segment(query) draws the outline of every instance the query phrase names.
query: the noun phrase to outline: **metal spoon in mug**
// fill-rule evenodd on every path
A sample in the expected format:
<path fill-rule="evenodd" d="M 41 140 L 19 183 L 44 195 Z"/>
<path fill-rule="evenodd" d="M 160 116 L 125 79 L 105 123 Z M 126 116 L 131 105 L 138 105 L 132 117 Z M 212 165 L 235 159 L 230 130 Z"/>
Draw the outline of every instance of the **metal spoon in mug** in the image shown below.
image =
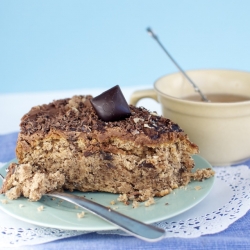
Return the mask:
<path fill-rule="evenodd" d="M 118 212 L 110 208 L 97 203 L 80 196 L 75 195 L 61 192 L 54 191 L 46 194 L 45 195 L 52 197 L 59 198 L 66 201 L 85 209 L 90 212 L 107 221 L 114 225 L 118 226 L 120 229 L 134 236 L 143 240 L 151 242 L 155 242 L 160 240 L 164 238 L 166 234 L 165 230 L 149 224 L 146 224 Z M 0 178 L 5 179 L 0 173 Z"/>
<path fill-rule="evenodd" d="M 159 40 L 158 38 L 152 30 L 152 29 L 148 27 L 147 30 L 147 31 L 157 42 L 164 51 L 175 65 L 181 72 L 192 85 L 195 91 L 199 93 L 202 99 L 202 101 L 206 102 L 210 102 L 207 98 L 201 91 L 195 83 L 189 77 L 185 72 L 178 64 L 170 54 L 165 48 Z"/>

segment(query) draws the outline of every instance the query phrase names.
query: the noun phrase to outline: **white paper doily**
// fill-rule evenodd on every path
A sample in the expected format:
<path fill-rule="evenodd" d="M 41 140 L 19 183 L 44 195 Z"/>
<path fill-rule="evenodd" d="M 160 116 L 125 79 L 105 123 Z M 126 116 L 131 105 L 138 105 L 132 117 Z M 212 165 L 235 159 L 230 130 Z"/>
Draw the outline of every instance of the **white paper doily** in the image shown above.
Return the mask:
<path fill-rule="evenodd" d="M 216 172 L 216 178 L 214 187 L 208 197 L 193 209 L 181 215 L 163 222 L 158 223 L 157 225 L 167 230 L 167 237 L 196 237 L 207 234 L 213 234 L 224 230 L 231 224 L 246 214 L 250 208 L 250 169 L 246 166 L 238 166 L 236 167 L 215 168 Z"/>
<path fill-rule="evenodd" d="M 250 169 L 245 165 L 241 165 L 236 167 L 215 167 L 216 174 L 215 183 L 210 193 L 203 201 L 193 208 L 182 214 L 162 222 L 154 223 L 159 227 L 164 228 L 167 232 L 167 237 L 180 237 L 189 238 L 198 237 L 202 235 L 217 233 L 224 230 L 235 221 L 243 216 L 250 208 Z M 9 246 L 34 245 L 73 236 L 80 235 L 88 232 L 68 230 L 62 230 L 39 227 L 23 222 L 13 218 L 6 214 L 0 212 L 0 219 L 1 223 L 0 228 L 0 247 Z M 113 234 L 128 235 L 119 230 L 114 230 L 110 231 L 97 232 L 101 234 Z"/>

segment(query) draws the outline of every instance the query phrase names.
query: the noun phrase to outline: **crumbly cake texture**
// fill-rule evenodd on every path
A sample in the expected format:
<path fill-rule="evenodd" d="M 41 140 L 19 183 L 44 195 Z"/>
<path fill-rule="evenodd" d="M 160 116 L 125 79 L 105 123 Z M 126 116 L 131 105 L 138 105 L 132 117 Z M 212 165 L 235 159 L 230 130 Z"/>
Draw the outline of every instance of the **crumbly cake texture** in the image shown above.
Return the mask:
<path fill-rule="evenodd" d="M 192 173 L 194 162 L 191 155 L 198 153 L 198 146 L 189 141 L 188 137 L 178 125 L 167 119 L 150 112 L 144 108 L 130 105 L 131 116 L 123 120 L 111 122 L 105 122 L 99 119 L 90 102 L 91 96 L 78 95 L 71 98 L 56 100 L 49 104 L 34 107 L 22 118 L 20 126 L 21 130 L 18 137 L 16 152 L 18 163 L 12 163 L 8 168 L 6 177 L 0 192 L 5 193 L 8 198 L 13 199 L 24 196 L 33 201 L 39 200 L 43 194 L 55 190 L 99 191 L 122 194 L 128 200 L 145 201 L 155 196 L 163 196 L 168 194 L 174 189 L 188 184 L 192 179 L 201 180 L 213 176 L 214 172 L 210 169 L 205 169 Z"/>

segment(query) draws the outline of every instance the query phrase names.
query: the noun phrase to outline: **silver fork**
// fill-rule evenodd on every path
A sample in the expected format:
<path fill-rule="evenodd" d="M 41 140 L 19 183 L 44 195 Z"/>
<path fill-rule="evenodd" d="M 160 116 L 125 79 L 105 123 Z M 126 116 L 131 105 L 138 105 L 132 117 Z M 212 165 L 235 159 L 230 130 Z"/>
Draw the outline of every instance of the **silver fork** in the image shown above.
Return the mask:
<path fill-rule="evenodd" d="M 136 237 L 146 241 L 153 242 L 158 241 L 164 238 L 166 234 L 165 230 L 149 224 L 146 224 L 140 221 L 134 219 L 118 212 L 110 208 L 97 203 L 80 196 L 75 195 L 61 192 L 54 191 L 46 194 L 47 196 L 59 198 L 83 208 L 101 218 L 105 220 L 114 225 L 118 226 L 118 228 Z M 1 179 L 5 178 L 0 174 Z"/>

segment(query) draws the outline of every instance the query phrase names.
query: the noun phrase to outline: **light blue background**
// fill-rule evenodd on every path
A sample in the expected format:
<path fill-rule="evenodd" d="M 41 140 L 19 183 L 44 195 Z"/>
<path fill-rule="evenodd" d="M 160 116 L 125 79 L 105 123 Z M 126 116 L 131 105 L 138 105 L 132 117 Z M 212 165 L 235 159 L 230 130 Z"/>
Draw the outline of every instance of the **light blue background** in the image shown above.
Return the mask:
<path fill-rule="evenodd" d="M 11 0 L 1 0 L 0 5 L 0 93 L 57 90 L 102 87 L 111 87 L 117 84 L 121 86 L 150 85 L 160 76 L 178 71 L 154 40 L 148 36 L 145 29 L 149 26 L 156 32 L 162 42 L 173 56 L 185 70 L 207 68 L 223 68 L 249 71 L 250 61 L 250 1 L 210 0 L 203 1 L 193 0 L 171 0 L 158 0 L 154 1 L 144 0 L 129 1 L 101 0 L 84 1 L 72 0 L 44 0 L 40 1 L 30 0 L 15 1 Z"/>

